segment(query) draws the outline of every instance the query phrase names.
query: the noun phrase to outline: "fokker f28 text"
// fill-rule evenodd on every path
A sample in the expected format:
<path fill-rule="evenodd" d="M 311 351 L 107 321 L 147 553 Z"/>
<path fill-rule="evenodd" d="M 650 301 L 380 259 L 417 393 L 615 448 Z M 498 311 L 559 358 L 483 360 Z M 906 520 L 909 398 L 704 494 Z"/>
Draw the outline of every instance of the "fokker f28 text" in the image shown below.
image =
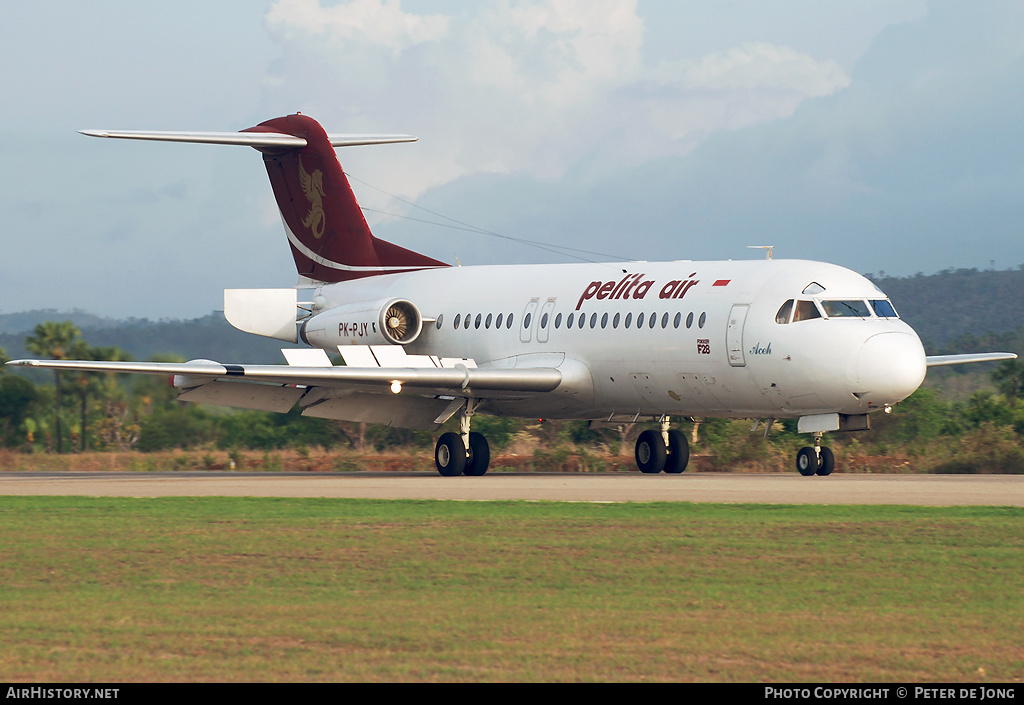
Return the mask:
<path fill-rule="evenodd" d="M 471 430 L 474 414 L 587 420 L 596 425 L 651 420 L 661 427 L 640 433 L 634 455 L 642 473 L 683 473 L 690 457 L 687 438 L 670 421 L 706 417 L 763 419 L 798 418 L 798 430 L 814 440 L 797 454 L 796 467 L 803 475 L 829 475 L 835 466 L 834 454 L 820 443 L 824 432 L 868 429 L 870 413 L 888 409 L 918 389 L 929 366 L 1014 358 L 1008 353 L 927 357 L 917 334 L 898 315 L 887 297 L 865 277 L 833 264 L 794 260 L 627 262 L 593 264 L 452 266 L 372 236 L 333 148 L 414 140 L 407 136 L 328 135 L 314 119 L 296 113 L 235 133 L 84 131 L 91 136 L 252 146 L 262 154 L 300 278 L 293 288 L 225 290 L 226 319 L 244 331 L 311 346 L 284 350 L 288 365 L 221 364 L 201 359 L 183 364 L 18 360 L 12 365 L 171 375 L 182 400 L 285 413 L 298 404 L 307 416 L 434 430 L 456 415 L 460 431 L 441 433 L 435 447 L 435 465 L 442 476 L 483 475 L 491 457 L 486 437 Z M 327 351 L 339 350 L 346 365 L 332 365 Z M 312 302 L 298 302 L 298 289 L 313 289 Z"/>

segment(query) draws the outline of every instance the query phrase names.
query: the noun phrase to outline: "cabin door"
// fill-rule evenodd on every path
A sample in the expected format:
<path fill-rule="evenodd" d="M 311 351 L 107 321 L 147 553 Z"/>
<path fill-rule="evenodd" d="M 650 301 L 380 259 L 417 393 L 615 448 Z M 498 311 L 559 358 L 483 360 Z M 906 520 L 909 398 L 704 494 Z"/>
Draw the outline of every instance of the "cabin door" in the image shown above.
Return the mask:
<path fill-rule="evenodd" d="M 745 361 L 743 341 L 743 330 L 749 307 L 746 303 L 732 306 L 729 318 L 727 333 L 727 347 L 729 363 L 734 367 L 745 367 Z"/>

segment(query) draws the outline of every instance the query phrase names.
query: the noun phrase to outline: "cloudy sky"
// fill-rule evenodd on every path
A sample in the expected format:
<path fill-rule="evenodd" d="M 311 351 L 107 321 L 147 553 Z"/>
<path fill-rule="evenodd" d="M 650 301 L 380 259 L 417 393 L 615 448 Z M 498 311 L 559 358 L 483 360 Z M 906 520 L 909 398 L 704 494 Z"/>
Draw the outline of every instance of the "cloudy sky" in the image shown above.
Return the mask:
<path fill-rule="evenodd" d="M 468 264 L 579 260 L 515 241 L 535 240 L 589 259 L 739 259 L 763 256 L 746 246 L 774 244 L 776 257 L 823 259 L 866 273 L 906 275 L 955 267 L 1011 269 L 1024 261 L 1024 2 L 1010 1 L 890 0 L 459 0 L 230 0 L 164 3 L 0 0 L 0 314 L 35 308 L 75 309 L 117 317 L 195 317 L 220 308 L 223 287 L 290 287 L 295 273 L 261 160 L 248 148 L 98 140 L 76 134 L 77 129 L 238 130 L 295 110 L 316 117 L 329 132 L 412 133 L 421 139 L 414 144 L 342 149 L 339 154 L 376 235 L 443 260 Z M 505 237 L 440 226 L 446 217 Z"/>

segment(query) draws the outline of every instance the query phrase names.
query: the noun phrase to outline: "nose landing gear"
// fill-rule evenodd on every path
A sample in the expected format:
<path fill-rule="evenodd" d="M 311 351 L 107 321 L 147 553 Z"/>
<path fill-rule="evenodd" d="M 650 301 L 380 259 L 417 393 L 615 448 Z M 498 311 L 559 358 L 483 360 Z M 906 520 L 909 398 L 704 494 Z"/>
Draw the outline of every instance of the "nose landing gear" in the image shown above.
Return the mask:
<path fill-rule="evenodd" d="M 822 432 L 814 432 L 814 447 L 803 447 L 798 453 L 796 459 L 797 470 L 804 476 L 811 476 L 815 475 L 824 476 L 831 474 L 835 466 L 835 460 L 833 452 L 827 447 L 821 447 Z"/>

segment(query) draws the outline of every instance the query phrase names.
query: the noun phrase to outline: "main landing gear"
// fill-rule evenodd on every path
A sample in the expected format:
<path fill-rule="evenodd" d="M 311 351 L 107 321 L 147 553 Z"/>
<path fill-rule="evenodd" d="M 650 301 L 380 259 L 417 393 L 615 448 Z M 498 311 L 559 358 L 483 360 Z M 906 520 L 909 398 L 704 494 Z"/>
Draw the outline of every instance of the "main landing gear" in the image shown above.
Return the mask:
<path fill-rule="evenodd" d="M 804 476 L 811 476 L 815 475 L 826 476 L 831 474 L 835 466 L 834 454 L 829 448 L 821 446 L 822 433 L 817 431 L 814 435 L 814 447 L 803 447 L 798 453 L 796 459 L 797 470 Z"/>
<path fill-rule="evenodd" d="M 648 430 L 642 432 L 637 439 L 635 450 L 636 463 L 641 472 L 647 474 L 656 474 L 662 472 L 677 474 L 685 471 L 689 458 L 689 444 L 685 435 L 681 431 L 670 429 L 668 418 L 662 417 L 660 431 Z"/>
<path fill-rule="evenodd" d="M 471 419 L 479 402 L 474 399 L 468 399 L 460 414 L 460 433 L 448 432 L 441 435 L 435 446 L 435 467 L 442 476 L 457 476 L 461 475 L 480 476 L 486 473 L 490 459 L 489 445 L 483 434 L 470 431 Z"/>

